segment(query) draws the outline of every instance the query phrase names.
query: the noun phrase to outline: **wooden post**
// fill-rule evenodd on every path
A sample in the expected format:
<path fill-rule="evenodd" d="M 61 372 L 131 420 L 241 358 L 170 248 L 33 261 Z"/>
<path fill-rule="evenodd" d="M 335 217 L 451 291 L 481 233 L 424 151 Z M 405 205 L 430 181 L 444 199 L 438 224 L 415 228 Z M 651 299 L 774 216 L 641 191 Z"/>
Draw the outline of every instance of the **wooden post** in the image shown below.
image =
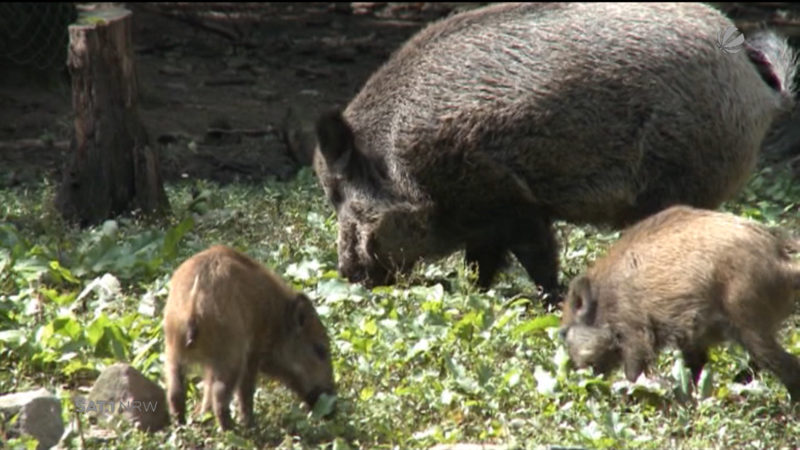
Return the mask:
<path fill-rule="evenodd" d="M 157 156 L 149 145 L 147 133 L 139 118 L 137 107 L 138 93 L 131 41 L 131 11 L 113 6 L 98 10 L 81 12 L 77 22 L 69 27 L 70 40 L 68 58 L 68 66 L 72 79 L 74 119 L 74 135 L 70 148 L 70 160 L 67 164 L 62 183 L 56 197 L 56 205 L 65 219 L 78 222 L 83 226 L 95 224 L 124 212 L 137 209 L 146 214 L 163 214 L 170 209 L 164 189 Z"/>

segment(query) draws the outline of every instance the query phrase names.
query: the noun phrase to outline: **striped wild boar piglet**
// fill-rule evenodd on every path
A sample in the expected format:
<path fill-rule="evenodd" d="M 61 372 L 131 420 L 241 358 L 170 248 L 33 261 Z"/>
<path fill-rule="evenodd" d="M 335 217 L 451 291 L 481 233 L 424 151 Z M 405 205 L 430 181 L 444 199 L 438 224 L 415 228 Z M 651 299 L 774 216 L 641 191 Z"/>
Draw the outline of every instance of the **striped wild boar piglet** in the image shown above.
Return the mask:
<path fill-rule="evenodd" d="M 194 362 L 204 368 L 204 394 L 200 412 L 212 410 L 222 430 L 232 429 L 229 406 L 235 391 L 242 420 L 249 427 L 253 422 L 253 399 L 257 374 L 261 372 L 282 382 L 313 407 L 321 393 L 334 395 L 334 380 L 327 332 L 308 296 L 291 289 L 274 273 L 245 254 L 225 246 L 217 245 L 197 254 L 182 263 L 173 274 L 164 314 L 166 357 L 166 379 L 170 411 L 179 423 L 184 423 L 186 410 L 185 368 Z"/>

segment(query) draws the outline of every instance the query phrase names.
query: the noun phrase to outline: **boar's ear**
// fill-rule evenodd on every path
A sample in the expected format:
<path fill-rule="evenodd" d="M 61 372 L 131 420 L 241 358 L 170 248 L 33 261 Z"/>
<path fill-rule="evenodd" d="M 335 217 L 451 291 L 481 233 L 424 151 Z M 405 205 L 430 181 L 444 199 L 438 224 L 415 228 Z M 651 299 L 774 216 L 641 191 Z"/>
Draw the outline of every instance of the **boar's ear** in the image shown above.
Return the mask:
<path fill-rule="evenodd" d="M 287 322 L 289 330 L 302 330 L 305 326 L 309 317 L 309 310 L 312 305 L 310 299 L 304 294 L 301 293 L 291 302 L 287 312 Z"/>
<path fill-rule="evenodd" d="M 354 139 L 352 130 L 343 117 L 340 110 L 326 112 L 318 120 L 316 124 L 316 133 L 320 151 L 329 166 L 342 165 L 347 165 L 354 149 Z"/>
<path fill-rule="evenodd" d="M 339 110 L 322 115 L 317 122 L 316 131 L 319 151 L 323 156 L 330 171 L 337 172 L 354 181 L 371 184 L 377 187 L 386 176 L 386 166 L 382 159 L 377 155 L 356 147 L 354 133 Z"/>
<path fill-rule="evenodd" d="M 597 307 L 597 303 L 591 292 L 591 286 L 588 276 L 582 275 L 572 281 L 568 300 L 570 309 L 572 310 L 578 323 L 585 324 L 590 324 L 594 322 Z"/>

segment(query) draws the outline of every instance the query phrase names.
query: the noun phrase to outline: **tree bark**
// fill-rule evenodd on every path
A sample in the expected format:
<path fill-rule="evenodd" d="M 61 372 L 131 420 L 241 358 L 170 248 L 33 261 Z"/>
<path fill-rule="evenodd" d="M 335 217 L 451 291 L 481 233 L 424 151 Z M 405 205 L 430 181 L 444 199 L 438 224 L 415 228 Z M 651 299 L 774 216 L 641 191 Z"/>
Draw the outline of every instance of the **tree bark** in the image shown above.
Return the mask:
<path fill-rule="evenodd" d="M 121 8 L 114 7 L 88 12 L 82 12 L 77 22 L 69 27 L 70 38 L 68 64 L 72 80 L 74 119 L 74 134 L 70 147 L 70 156 L 55 204 L 66 220 L 79 222 L 81 226 L 95 224 L 125 212 L 139 209 L 144 214 L 163 214 L 169 210 L 169 204 L 165 193 L 157 155 L 149 145 L 148 135 L 139 118 L 137 106 L 138 94 L 131 39 L 131 12 Z"/>

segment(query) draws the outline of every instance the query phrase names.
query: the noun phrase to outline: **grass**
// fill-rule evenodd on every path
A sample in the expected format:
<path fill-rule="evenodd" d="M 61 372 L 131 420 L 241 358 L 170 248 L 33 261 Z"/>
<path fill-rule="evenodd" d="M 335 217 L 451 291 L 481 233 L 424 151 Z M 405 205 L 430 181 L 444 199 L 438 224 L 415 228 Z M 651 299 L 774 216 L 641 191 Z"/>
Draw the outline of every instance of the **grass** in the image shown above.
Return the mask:
<path fill-rule="evenodd" d="M 221 186 L 194 179 L 166 186 L 174 215 L 157 224 L 129 216 L 83 231 L 65 225 L 51 207 L 55 187 L 49 183 L 0 190 L 0 392 L 14 392 L 44 386 L 63 398 L 63 416 L 71 431 L 65 443 L 66 447 L 267 448 L 423 448 L 442 443 L 465 442 L 500 443 L 515 447 L 577 446 L 595 448 L 761 448 L 796 447 L 800 424 L 783 386 L 768 372 L 746 387 L 732 383 L 732 376 L 748 364 L 745 352 L 734 345 L 721 346 L 712 351 L 708 383 L 696 394 L 687 392 L 684 367 L 674 351 L 661 354 L 656 371 L 659 380 L 630 385 L 619 371 L 607 380 L 586 371 L 566 370 L 566 357 L 556 335 L 560 312 L 547 312 L 520 266 L 514 264 L 488 293 L 477 293 L 459 255 L 418 267 L 398 285 L 370 290 L 344 282 L 336 272 L 336 219 L 312 173 L 305 169 L 292 182 Z M 193 417 L 187 425 L 147 435 L 121 423 L 102 436 L 92 433 L 87 417 L 77 414 L 69 395 L 87 388 L 105 366 L 126 360 L 163 386 L 163 335 L 160 322 L 170 274 L 182 260 L 215 243 L 224 243 L 246 251 L 312 297 L 331 334 L 334 366 L 339 393 L 337 414 L 331 419 L 319 419 L 284 387 L 262 377 L 256 395 L 257 428 L 247 433 L 218 433 L 212 417 Z M 767 168 L 754 176 L 745 191 L 722 208 L 754 220 L 798 230 L 800 191 L 787 172 Z M 616 233 L 558 223 L 564 283 L 581 272 L 617 238 Z M 798 319 L 793 316 L 781 337 L 789 350 L 800 356 L 800 334 L 795 331 Z M 9 448 L 31 442 L 19 437 L 5 443 Z M 189 407 L 199 400 L 199 391 L 193 385 Z"/>

